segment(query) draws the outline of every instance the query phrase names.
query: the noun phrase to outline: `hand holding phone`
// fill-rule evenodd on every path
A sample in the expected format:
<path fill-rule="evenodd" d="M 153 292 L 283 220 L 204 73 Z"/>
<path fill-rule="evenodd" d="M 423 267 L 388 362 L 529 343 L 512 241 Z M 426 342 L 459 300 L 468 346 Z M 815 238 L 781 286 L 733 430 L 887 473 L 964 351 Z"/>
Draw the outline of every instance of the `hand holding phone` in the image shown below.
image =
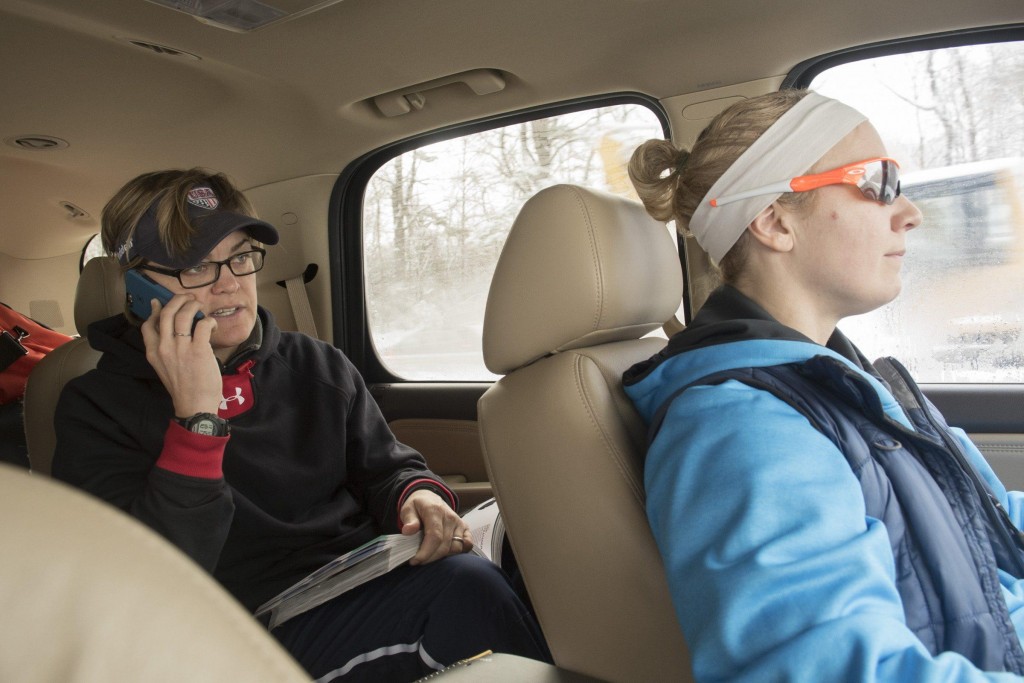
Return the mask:
<path fill-rule="evenodd" d="M 125 272 L 125 278 L 126 294 L 130 309 L 136 316 L 143 320 L 148 319 L 152 313 L 151 300 L 155 298 L 164 306 L 174 297 L 172 292 L 137 270 L 132 269 Z M 192 323 L 193 331 L 197 322 L 205 316 L 201 311 L 196 313 Z"/>
<path fill-rule="evenodd" d="M 222 380 L 219 364 L 210 343 L 196 343 L 180 329 L 181 320 L 165 320 L 160 324 L 145 325 L 140 329 L 146 348 L 146 358 L 167 390 L 173 403 L 174 415 L 191 415 L 202 412 L 217 413 L 222 393 Z M 151 299 L 156 299 L 165 307 L 175 294 L 137 270 L 130 270 L 125 273 L 126 293 L 130 310 L 136 317 L 148 319 L 152 316 Z M 191 333 L 194 333 L 197 322 L 205 316 L 198 311 L 193 318 Z M 161 327 L 166 335 L 173 333 L 174 337 L 161 337 Z"/>

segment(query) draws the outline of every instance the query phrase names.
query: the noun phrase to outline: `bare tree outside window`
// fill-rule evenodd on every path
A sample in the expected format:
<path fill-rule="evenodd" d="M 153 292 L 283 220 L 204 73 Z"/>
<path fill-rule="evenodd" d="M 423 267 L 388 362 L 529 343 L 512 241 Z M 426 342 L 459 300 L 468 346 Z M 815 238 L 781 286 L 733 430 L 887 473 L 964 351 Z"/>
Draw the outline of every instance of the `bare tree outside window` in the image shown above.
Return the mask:
<path fill-rule="evenodd" d="M 539 190 L 558 183 L 572 183 L 632 196 L 625 169 L 631 151 L 643 140 L 664 135 L 655 113 L 641 105 L 617 105 L 525 122 L 432 144 L 395 157 L 379 169 L 369 183 L 363 205 L 364 254 L 370 331 L 378 354 L 391 371 L 410 380 L 488 380 L 494 377 L 484 368 L 481 349 L 482 325 L 487 291 L 502 246 L 521 205 Z"/>

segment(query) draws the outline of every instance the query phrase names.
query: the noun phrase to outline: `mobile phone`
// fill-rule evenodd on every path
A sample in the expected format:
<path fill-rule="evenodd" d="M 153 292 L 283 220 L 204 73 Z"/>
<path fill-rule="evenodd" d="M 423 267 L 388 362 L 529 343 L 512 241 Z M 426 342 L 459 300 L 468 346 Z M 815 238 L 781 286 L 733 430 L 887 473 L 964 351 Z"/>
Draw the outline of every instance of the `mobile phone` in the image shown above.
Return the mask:
<path fill-rule="evenodd" d="M 148 319 L 152 313 L 151 300 L 155 298 L 163 305 L 167 304 L 173 296 L 172 292 L 137 270 L 132 269 L 125 272 L 125 280 L 126 294 L 130 309 L 137 317 L 143 320 Z M 196 313 L 192 325 L 193 330 L 198 321 L 205 316 L 201 311 Z"/>

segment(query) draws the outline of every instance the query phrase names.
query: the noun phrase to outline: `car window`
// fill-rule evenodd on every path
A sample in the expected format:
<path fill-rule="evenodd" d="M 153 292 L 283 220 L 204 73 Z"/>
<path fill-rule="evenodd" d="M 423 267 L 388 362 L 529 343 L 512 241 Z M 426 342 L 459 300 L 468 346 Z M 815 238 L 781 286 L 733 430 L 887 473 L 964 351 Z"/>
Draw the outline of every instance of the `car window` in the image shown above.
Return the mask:
<path fill-rule="evenodd" d="M 665 135 L 659 117 L 646 105 L 627 103 L 535 119 L 426 145 L 399 155 L 382 165 L 367 184 L 362 214 L 367 315 L 371 338 L 381 361 L 395 375 L 412 380 L 493 380 L 483 363 L 481 345 L 484 310 L 490 281 L 503 243 L 522 204 L 540 189 L 559 183 L 573 183 L 635 197 L 625 169 L 630 155 L 640 141 Z"/>
<path fill-rule="evenodd" d="M 101 235 L 97 233 L 90 237 L 83 249 L 79 267 L 80 273 L 87 262 L 95 258 L 108 255 L 102 243 Z"/>
<path fill-rule="evenodd" d="M 1011 42 L 933 50 L 870 59 L 830 68 L 814 78 L 810 88 L 853 105 L 867 115 L 879 131 L 891 155 L 901 163 L 902 191 L 918 205 L 925 219 L 920 227 L 908 233 L 902 293 L 895 302 L 874 312 L 843 321 L 840 326 L 871 358 L 892 354 L 901 360 L 921 382 L 940 382 L 1024 383 L 1024 82 L 1024 42 Z"/>

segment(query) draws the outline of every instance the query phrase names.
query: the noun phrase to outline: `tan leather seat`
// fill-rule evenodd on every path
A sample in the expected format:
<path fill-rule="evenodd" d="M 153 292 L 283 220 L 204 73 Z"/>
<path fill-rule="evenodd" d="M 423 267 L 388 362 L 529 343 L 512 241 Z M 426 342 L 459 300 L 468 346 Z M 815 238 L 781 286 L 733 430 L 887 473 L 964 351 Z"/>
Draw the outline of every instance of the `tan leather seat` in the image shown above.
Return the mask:
<path fill-rule="evenodd" d="M 101 353 L 90 347 L 86 337 L 88 324 L 120 313 L 124 311 L 125 289 L 119 263 L 112 257 L 97 257 L 86 263 L 76 288 L 74 317 L 77 331 L 81 336 L 57 348 L 38 363 L 29 376 L 24 401 L 25 427 L 30 466 L 34 472 L 49 475 L 56 440 L 53 423 L 54 414 L 58 399 L 67 381 L 96 367 Z"/>
<path fill-rule="evenodd" d="M 0 464 L 0 544 L 5 549 L 0 555 L 0 680 L 21 683 L 202 682 L 241 681 L 275 683 L 310 681 L 309 677 L 252 616 L 199 567 L 153 531 L 115 509 L 61 483 Z"/>
<path fill-rule="evenodd" d="M 504 376 L 485 393 L 478 404 L 484 456 L 520 567 L 557 665 L 611 681 L 691 681 L 688 655 L 671 603 L 660 558 L 645 517 L 642 468 L 646 429 L 621 388 L 622 371 L 659 351 L 665 340 L 642 337 L 673 316 L 682 297 L 680 262 L 668 231 L 635 202 L 574 186 L 560 185 L 540 191 L 523 206 L 503 249 L 491 285 L 484 322 L 483 347 L 487 368 Z"/>

